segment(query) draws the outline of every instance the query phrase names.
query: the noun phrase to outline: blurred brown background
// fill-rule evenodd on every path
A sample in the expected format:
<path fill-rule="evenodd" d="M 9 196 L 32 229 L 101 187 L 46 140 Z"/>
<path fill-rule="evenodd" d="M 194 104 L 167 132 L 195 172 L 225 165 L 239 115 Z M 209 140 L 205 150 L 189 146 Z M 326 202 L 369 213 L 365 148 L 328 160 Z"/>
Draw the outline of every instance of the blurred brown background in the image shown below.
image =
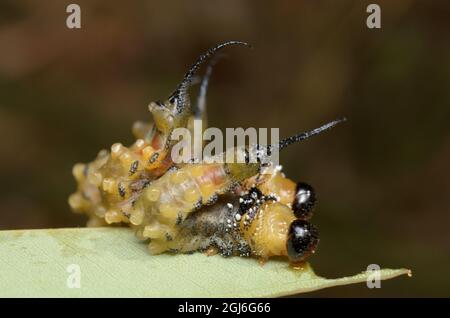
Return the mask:
<path fill-rule="evenodd" d="M 319 274 L 329 277 L 348 275 L 362 270 L 372 263 L 387 267 L 410 267 L 415 275 L 410 279 L 405 277 L 383 282 L 380 290 L 369 290 L 363 284 L 321 291 L 309 295 L 317 296 L 450 296 L 450 236 L 449 232 L 450 158 L 450 1 L 376 1 L 382 8 L 382 29 L 370 31 L 365 24 L 367 1 L 274 1 L 270 4 L 257 1 L 74 1 L 82 7 L 82 30 L 71 30 L 66 27 L 66 6 L 73 1 L 6 1 L 0 1 L 0 229 L 42 228 L 83 226 L 86 219 L 70 212 L 66 198 L 76 187 L 70 171 L 74 163 L 90 161 L 98 151 L 116 142 L 132 143 L 131 126 L 136 119 L 151 119 L 146 107 L 150 101 L 167 97 L 199 53 L 223 40 L 242 40 L 252 43 L 255 49 L 226 48 L 228 58 L 216 66 L 211 82 L 208 99 L 209 122 L 216 127 L 279 127 L 281 137 L 311 128 L 342 115 L 348 116 L 349 122 L 328 133 L 285 151 L 281 157 L 285 172 L 293 179 L 309 182 L 317 189 L 320 200 L 313 221 L 321 230 L 321 245 L 311 262 Z"/>

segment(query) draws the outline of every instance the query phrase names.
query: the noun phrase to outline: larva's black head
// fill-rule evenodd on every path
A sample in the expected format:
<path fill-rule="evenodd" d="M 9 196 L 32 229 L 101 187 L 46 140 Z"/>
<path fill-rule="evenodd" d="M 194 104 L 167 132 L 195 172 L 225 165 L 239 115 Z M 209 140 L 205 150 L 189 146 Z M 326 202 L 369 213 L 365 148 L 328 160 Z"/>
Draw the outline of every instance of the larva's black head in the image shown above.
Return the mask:
<path fill-rule="evenodd" d="M 292 263 L 300 263 L 305 261 L 315 250 L 319 242 L 319 235 L 318 231 L 316 227 L 310 223 L 304 220 L 297 219 L 292 222 L 289 228 L 288 237 L 286 244 L 287 252 L 289 258 Z"/>
<path fill-rule="evenodd" d="M 296 190 L 293 203 L 292 202 L 292 207 L 294 214 L 298 219 L 307 220 L 311 218 L 314 207 L 316 200 L 316 195 L 314 189 L 309 185 L 300 181 L 296 186 Z"/>
<path fill-rule="evenodd" d="M 181 113 L 186 108 L 190 108 L 190 103 L 187 91 L 189 87 L 196 72 L 199 68 L 207 59 L 216 54 L 218 51 L 227 46 L 233 45 L 237 45 L 250 46 L 249 44 L 244 42 L 238 41 L 229 41 L 217 45 L 209 49 L 203 54 L 199 56 L 186 73 L 182 81 L 171 95 L 168 100 L 170 104 L 175 104 L 178 112 Z"/>

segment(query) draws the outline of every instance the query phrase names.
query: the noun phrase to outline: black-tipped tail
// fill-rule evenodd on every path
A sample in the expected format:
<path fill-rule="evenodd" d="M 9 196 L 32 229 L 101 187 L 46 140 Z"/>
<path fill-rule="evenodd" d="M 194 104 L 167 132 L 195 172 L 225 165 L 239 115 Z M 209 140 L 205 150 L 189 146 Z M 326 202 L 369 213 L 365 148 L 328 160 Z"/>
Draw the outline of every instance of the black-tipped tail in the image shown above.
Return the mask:
<path fill-rule="evenodd" d="M 332 128 L 338 124 L 346 121 L 346 117 L 343 117 L 336 120 L 330 122 L 326 124 L 312 130 L 295 135 L 282 140 L 278 145 L 278 148 L 281 150 L 294 143 L 304 140 L 321 133 Z"/>
<path fill-rule="evenodd" d="M 245 42 L 237 41 L 228 41 L 217 45 L 209 49 L 203 54 L 199 56 L 186 73 L 182 81 L 171 95 L 169 98 L 169 100 L 177 99 L 177 103 L 179 104 L 180 109 L 184 108 L 186 101 L 187 90 L 189 87 L 194 76 L 196 72 L 199 68 L 208 58 L 212 56 L 218 51 L 223 48 L 227 46 L 234 45 L 241 45 L 251 47 L 251 45 Z"/>

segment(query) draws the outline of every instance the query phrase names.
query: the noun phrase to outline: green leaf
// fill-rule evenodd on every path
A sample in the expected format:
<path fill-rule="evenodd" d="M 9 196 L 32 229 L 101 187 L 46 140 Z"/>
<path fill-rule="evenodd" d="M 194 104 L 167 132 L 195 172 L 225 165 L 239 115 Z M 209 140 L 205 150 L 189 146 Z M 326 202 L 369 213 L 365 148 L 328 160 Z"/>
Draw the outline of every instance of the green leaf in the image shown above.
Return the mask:
<path fill-rule="evenodd" d="M 365 282 L 369 274 L 363 273 L 350 277 L 335 279 L 327 279 L 317 276 L 308 264 L 301 270 L 291 269 L 286 261 L 270 260 L 263 267 L 254 259 L 234 257 L 228 258 L 217 256 L 209 257 L 201 253 L 189 255 L 171 255 L 167 254 L 152 256 L 147 253 L 146 244 L 138 242 L 131 230 L 126 228 L 78 228 L 71 229 L 0 231 L 0 296 L 5 297 L 192 297 L 270 297 L 297 294 L 334 286 Z M 405 269 L 383 269 L 380 273 L 382 279 L 388 279 L 411 272 Z M 68 285 L 76 274 L 71 264 L 80 269 L 80 288 L 69 288 Z"/>

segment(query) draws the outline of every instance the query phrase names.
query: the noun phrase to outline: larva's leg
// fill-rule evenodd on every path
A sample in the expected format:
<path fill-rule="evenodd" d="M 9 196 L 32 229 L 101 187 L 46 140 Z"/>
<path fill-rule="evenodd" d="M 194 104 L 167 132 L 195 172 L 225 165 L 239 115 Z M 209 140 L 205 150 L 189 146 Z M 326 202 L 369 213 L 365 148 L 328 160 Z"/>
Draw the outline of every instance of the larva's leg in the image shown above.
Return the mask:
<path fill-rule="evenodd" d="M 218 254 L 219 251 L 218 251 L 217 247 L 211 246 L 210 247 L 209 246 L 205 252 L 206 255 L 209 256 L 213 256 L 217 254 Z"/>

